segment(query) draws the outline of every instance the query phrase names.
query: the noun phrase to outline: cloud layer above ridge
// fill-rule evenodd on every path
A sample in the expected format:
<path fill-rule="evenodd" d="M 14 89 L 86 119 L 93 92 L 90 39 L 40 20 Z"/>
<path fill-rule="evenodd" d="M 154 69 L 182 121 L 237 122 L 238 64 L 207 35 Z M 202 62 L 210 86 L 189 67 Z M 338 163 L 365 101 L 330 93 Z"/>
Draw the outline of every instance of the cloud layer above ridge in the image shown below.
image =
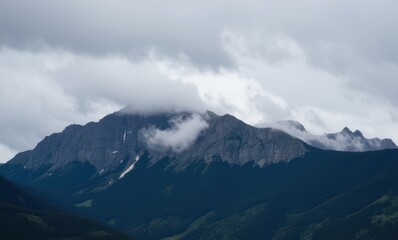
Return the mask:
<path fill-rule="evenodd" d="M 334 132 L 346 126 L 360 130 L 370 137 L 388 137 L 398 142 L 398 80 L 398 35 L 397 2 L 389 0 L 373 1 L 322 1 L 306 0 L 298 2 L 293 0 L 271 1 L 202 1 L 195 3 L 179 0 L 165 2 L 143 1 L 61 1 L 40 0 L 32 2 L 4 0 L 0 2 L 0 110 L 2 114 L 0 121 L 0 146 L 4 146 L 0 152 L 0 162 L 7 161 L 12 154 L 32 148 L 45 136 L 72 123 L 84 124 L 128 105 L 138 112 L 167 111 L 201 111 L 209 109 L 221 114 L 230 113 L 251 124 L 288 119 L 298 120 L 315 133 Z"/>

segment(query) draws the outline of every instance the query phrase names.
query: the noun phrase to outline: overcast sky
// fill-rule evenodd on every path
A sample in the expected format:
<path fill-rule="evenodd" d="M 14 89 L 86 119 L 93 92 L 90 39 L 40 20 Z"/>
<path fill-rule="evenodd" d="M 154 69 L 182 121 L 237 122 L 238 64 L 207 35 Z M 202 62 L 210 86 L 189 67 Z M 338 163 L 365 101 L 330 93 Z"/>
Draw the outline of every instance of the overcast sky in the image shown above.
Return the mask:
<path fill-rule="evenodd" d="M 311 133 L 338 132 L 345 126 L 362 130 L 366 137 L 389 137 L 398 143 L 398 14 L 398 1 L 390 0 L 325 0 L 223 1 L 209 0 L 194 1 L 180 0 L 159 1 L 103 0 L 38 0 L 34 1 L 0 0 L 0 163 L 9 160 L 15 153 L 33 148 L 44 136 L 60 131 L 71 123 L 83 124 L 100 118 L 128 104 L 136 112 L 144 113 L 185 110 L 202 111 L 209 108 L 219 114 L 230 113 L 251 124 L 289 119 L 301 121 Z"/>

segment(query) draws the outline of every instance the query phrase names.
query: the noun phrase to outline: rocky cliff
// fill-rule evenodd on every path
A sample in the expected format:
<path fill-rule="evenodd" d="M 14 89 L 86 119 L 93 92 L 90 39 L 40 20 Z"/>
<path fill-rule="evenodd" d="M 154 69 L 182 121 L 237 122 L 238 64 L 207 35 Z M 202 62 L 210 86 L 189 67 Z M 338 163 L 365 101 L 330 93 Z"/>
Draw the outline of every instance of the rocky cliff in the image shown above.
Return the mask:
<path fill-rule="evenodd" d="M 195 139 L 187 148 L 180 151 L 176 151 L 170 148 L 154 147 L 149 146 L 142 133 L 150 128 L 168 132 L 177 118 L 183 121 L 190 117 L 193 113 L 171 113 L 148 115 L 141 115 L 126 113 L 126 111 L 119 111 L 105 117 L 98 122 L 90 122 L 84 126 L 76 125 L 67 126 L 61 133 L 53 134 L 45 138 L 32 150 L 18 154 L 6 165 L 19 165 L 26 169 L 36 169 L 42 166 L 49 166 L 49 171 L 65 166 L 69 163 L 77 161 L 91 163 L 100 173 L 115 169 L 122 164 L 127 167 L 135 163 L 146 152 L 151 158 L 150 165 L 166 157 L 173 159 L 170 164 L 177 168 L 184 168 L 194 161 L 203 161 L 207 163 L 214 161 L 222 161 L 232 164 L 242 165 L 250 162 L 261 167 L 273 163 L 290 160 L 304 155 L 306 151 L 305 143 L 279 130 L 267 128 L 261 129 L 250 126 L 230 115 L 219 116 L 209 111 L 199 116 L 206 122 L 207 127 L 201 131 Z"/>

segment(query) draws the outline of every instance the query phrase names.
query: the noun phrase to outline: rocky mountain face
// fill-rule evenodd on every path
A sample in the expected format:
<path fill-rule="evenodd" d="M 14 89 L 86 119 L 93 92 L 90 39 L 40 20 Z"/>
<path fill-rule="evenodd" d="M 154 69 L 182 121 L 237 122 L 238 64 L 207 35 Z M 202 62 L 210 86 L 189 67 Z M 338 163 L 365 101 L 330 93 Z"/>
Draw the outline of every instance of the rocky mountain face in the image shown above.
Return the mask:
<path fill-rule="evenodd" d="M 263 128 L 272 128 L 281 130 L 289 134 L 302 140 L 308 144 L 318 148 L 327 150 L 348 151 L 354 152 L 371 151 L 381 150 L 388 149 L 396 149 L 397 145 L 390 139 L 383 139 L 375 138 L 369 139 L 364 137 L 362 133 L 358 130 L 352 132 L 349 128 L 345 127 L 341 132 L 325 134 L 320 136 L 314 135 L 308 132 L 302 124 L 296 121 L 289 120 L 287 121 L 280 121 L 275 123 L 267 124 L 262 124 L 256 125 L 256 127 Z"/>
<path fill-rule="evenodd" d="M 167 114 L 145 116 L 126 114 L 119 112 L 107 116 L 97 123 L 90 123 L 84 126 L 71 125 L 62 132 L 47 137 L 33 150 L 19 154 L 12 160 L 0 167 L 0 174 L 15 182 L 37 189 L 68 207 L 69 211 L 89 218 L 140 239 L 306 239 L 396 239 L 398 235 L 397 207 L 398 193 L 398 149 L 367 152 L 343 152 L 318 149 L 278 129 L 252 127 L 230 115 L 218 116 L 210 112 L 199 116 L 191 113 Z M 294 122 L 296 127 L 303 133 L 304 127 Z M 360 137 L 359 132 L 352 133 Z"/>
<path fill-rule="evenodd" d="M 209 127 L 205 129 L 191 148 L 178 154 L 168 154 L 176 159 L 175 163 L 185 165 L 194 160 L 203 160 L 204 162 L 209 163 L 216 159 L 235 165 L 243 165 L 250 162 L 261 167 L 272 163 L 276 163 L 282 161 L 286 161 L 303 156 L 306 151 L 305 146 L 302 142 L 295 139 L 281 131 L 270 129 L 258 129 L 246 124 L 230 115 L 218 116 L 213 115 L 208 121 Z M 165 156 L 160 156 L 159 160 Z"/>
<path fill-rule="evenodd" d="M 210 112 L 201 115 L 208 127 L 201 131 L 191 145 L 181 151 L 175 151 L 170 148 L 150 147 L 142 132 L 155 128 L 159 131 L 164 131 L 169 134 L 172 142 L 174 137 L 170 131 L 173 126 L 173 119 L 179 118 L 183 121 L 189 118 L 192 113 L 166 114 L 160 114 L 147 116 L 130 114 L 120 111 L 105 117 L 97 123 L 91 122 L 84 126 L 76 125 L 67 126 L 63 132 L 53 134 L 45 138 L 32 150 L 17 154 L 7 165 L 21 166 L 26 169 L 37 169 L 43 166 L 48 166 L 48 173 L 74 162 L 85 162 L 94 166 L 97 171 L 101 173 L 117 169 L 124 165 L 126 169 L 140 159 L 144 153 L 148 153 L 151 159 L 150 165 L 166 157 L 173 158 L 172 164 L 174 168 L 181 169 L 196 161 L 202 161 L 209 163 L 215 160 L 220 160 L 232 164 L 242 165 L 249 162 L 261 166 L 282 161 L 287 161 L 304 155 L 306 151 L 305 145 L 300 141 L 279 130 L 255 128 L 229 115 L 219 116 Z"/>

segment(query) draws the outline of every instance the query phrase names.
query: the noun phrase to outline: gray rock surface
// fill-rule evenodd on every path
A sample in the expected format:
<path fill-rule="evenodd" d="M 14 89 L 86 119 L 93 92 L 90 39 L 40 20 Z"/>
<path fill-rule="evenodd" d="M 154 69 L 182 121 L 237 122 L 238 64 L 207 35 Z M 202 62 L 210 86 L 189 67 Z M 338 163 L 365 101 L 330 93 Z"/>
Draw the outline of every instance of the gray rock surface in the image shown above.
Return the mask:
<path fill-rule="evenodd" d="M 228 114 L 223 116 L 218 116 L 214 115 L 208 120 L 209 126 L 198 138 L 195 144 L 189 149 L 178 154 L 169 153 L 169 155 L 175 158 L 174 162 L 178 165 L 183 166 L 192 161 L 203 160 L 208 163 L 215 159 L 219 159 L 228 163 L 241 165 L 252 162 L 262 167 L 269 164 L 283 161 L 287 161 L 304 155 L 306 151 L 304 144 L 300 141 L 279 130 L 271 129 L 259 129 L 246 124 L 234 117 Z"/>
<path fill-rule="evenodd" d="M 120 164 L 128 162 L 127 166 L 135 161 L 143 154 L 147 152 L 151 158 L 151 164 L 166 157 L 172 158 L 172 167 L 183 168 L 196 161 L 204 161 L 208 163 L 216 160 L 225 161 L 231 164 L 245 164 L 249 162 L 262 166 L 281 161 L 287 161 L 304 155 L 306 151 L 305 144 L 301 141 L 279 130 L 271 129 L 261 129 L 250 126 L 230 115 L 219 116 L 211 112 L 202 115 L 209 127 L 201 132 L 194 143 L 186 150 L 179 152 L 174 152 L 170 149 L 151 149 L 142 137 L 141 131 L 151 126 L 162 130 L 169 129 L 171 125 L 170 120 L 177 117 L 187 117 L 191 113 L 167 114 L 161 114 L 145 116 L 129 114 L 119 111 L 105 117 L 98 122 L 90 122 L 84 126 L 76 125 L 68 126 L 60 133 L 53 134 L 45 138 L 32 150 L 17 154 L 8 164 L 20 164 L 26 168 L 33 169 L 46 165 L 50 165 L 52 170 L 62 167 L 73 161 L 88 162 L 96 167 L 97 171 L 106 171 L 117 168 Z"/>

